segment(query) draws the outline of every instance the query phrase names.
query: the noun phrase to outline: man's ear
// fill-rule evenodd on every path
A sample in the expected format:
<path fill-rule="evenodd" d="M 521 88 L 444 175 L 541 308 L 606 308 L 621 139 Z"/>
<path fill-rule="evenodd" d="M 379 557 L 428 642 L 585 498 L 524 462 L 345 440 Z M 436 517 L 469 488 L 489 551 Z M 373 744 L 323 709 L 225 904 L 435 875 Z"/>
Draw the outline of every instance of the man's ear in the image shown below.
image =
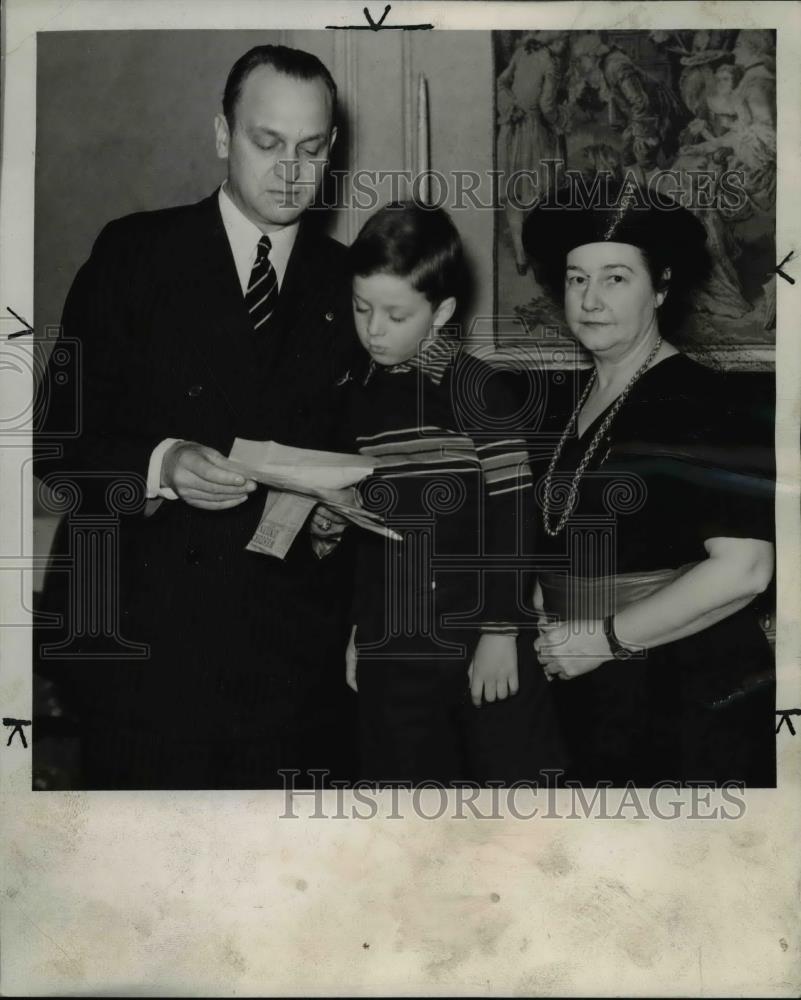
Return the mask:
<path fill-rule="evenodd" d="M 218 158 L 223 159 L 227 159 L 229 154 L 230 138 L 230 133 L 226 117 L 223 113 L 218 113 L 215 117 L 214 121 L 216 148 Z"/>
<path fill-rule="evenodd" d="M 660 284 L 662 285 L 662 289 L 656 293 L 656 307 L 659 308 L 665 300 L 667 296 L 672 272 L 669 267 L 663 270 Z"/>
<path fill-rule="evenodd" d="M 332 126 L 330 134 L 329 143 L 329 154 L 330 156 L 330 151 L 333 147 L 337 137 L 338 132 L 336 126 Z"/>
<path fill-rule="evenodd" d="M 455 297 L 451 296 L 443 300 L 434 312 L 432 323 L 433 328 L 437 329 L 447 324 L 454 314 L 457 305 L 457 301 Z"/>

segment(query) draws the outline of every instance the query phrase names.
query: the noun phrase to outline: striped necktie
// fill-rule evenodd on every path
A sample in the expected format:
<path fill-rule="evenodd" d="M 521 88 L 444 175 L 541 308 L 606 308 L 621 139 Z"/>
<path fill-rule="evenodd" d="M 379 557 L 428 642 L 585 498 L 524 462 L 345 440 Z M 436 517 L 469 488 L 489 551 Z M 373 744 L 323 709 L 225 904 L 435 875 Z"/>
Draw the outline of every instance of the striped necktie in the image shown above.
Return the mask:
<path fill-rule="evenodd" d="M 259 330 L 268 321 L 274 310 L 278 299 L 278 287 L 276 270 L 268 258 L 271 247 L 271 242 L 268 236 L 264 235 L 260 238 L 257 248 L 257 255 L 251 272 L 247 291 L 245 295 L 245 303 L 251 318 L 254 330 Z"/>

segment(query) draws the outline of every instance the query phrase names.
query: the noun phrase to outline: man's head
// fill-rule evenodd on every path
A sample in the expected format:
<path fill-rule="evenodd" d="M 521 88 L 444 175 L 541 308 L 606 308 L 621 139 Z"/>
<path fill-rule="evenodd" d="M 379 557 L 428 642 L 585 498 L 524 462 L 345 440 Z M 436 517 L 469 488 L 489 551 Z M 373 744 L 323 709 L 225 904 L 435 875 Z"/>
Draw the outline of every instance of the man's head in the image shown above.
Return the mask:
<path fill-rule="evenodd" d="M 770 59 L 775 52 L 775 36 L 773 30 L 765 29 L 748 29 L 739 31 L 733 52 L 735 65 L 746 69 L 751 66 Z"/>
<path fill-rule="evenodd" d="M 235 63 L 226 83 L 223 99 L 223 112 L 215 118 L 216 140 L 218 156 L 228 161 L 227 192 L 243 213 L 266 233 L 295 222 L 314 199 L 337 132 L 333 123 L 336 103 L 336 87 L 326 67 L 312 54 L 280 46 L 262 46 L 250 50 Z"/>

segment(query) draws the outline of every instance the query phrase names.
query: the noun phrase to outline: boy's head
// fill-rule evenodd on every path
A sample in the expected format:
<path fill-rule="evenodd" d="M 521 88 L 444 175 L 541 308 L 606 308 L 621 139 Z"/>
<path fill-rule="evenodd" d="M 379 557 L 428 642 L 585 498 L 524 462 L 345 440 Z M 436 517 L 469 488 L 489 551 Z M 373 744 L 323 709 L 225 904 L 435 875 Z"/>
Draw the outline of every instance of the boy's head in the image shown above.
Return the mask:
<path fill-rule="evenodd" d="M 353 303 L 355 324 L 361 343 L 377 363 L 388 366 L 398 364 L 415 355 L 422 341 L 438 334 L 440 328 L 450 320 L 463 293 L 465 268 L 461 240 L 447 213 L 441 209 L 424 209 L 413 203 L 396 203 L 383 207 L 364 225 L 350 249 L 350 270 L 353 281 Z"/>

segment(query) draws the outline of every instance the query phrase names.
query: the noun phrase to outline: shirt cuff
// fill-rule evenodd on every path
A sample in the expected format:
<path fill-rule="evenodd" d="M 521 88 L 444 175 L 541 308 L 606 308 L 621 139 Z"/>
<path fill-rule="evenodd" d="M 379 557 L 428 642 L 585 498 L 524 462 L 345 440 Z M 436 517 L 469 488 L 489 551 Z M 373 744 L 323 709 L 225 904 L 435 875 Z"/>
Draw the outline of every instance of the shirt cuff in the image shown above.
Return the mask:
<path fill-rule="evenodd" d="M 146 495 L 148 499 L 162 498 L 172 500 L 179 499 L 177 494 L 172 488 L 161 486 L 161 475 L 163 459 L 166 453 L 173 444 L 180 443 L 183 439 L 166 438 L 152 452 L 148 467 L 146 489 Z"/>

